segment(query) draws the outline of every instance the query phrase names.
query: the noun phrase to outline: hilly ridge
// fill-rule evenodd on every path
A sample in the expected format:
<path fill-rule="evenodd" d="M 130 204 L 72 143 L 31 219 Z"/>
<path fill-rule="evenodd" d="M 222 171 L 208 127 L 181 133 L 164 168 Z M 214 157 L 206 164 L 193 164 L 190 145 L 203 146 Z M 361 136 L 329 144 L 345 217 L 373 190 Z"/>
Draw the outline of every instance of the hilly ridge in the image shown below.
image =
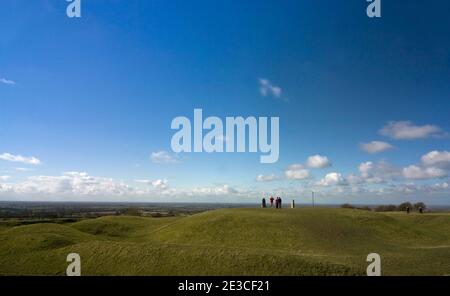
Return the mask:
<path fill-rule="evenodd" d="M 450 274 L 450 215 L 446 213 L 438 214 L 427 214 L 379 213 L 347 209 L 311 208 L 277 210 L 273 209 L 220 209 L 185 217 L 151 218 L 120 216 L 110 216 L 63 225 L 48 223 L 0 228 L 0 274 L 64 275 L 67 264 L 65 259 L 68 253 L 75 252 L 80 254 L 82 259 L 82 274 L 87 275 L 365 275 L 367 253 L 377 252 L 382 256 L 382 274 L 427 275 L 439 275 Z"/>

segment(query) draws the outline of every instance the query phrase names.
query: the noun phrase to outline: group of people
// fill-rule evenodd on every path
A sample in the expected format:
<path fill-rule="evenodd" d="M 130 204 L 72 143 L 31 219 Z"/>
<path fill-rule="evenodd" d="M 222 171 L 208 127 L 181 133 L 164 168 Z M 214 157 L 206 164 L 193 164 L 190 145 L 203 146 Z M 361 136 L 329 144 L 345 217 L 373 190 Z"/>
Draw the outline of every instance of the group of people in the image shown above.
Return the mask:
<path fill-rule="evenodd" d="M 282 199 L 279 197 L 274 198 L 272 195 L 269 199 L 270 205 L 270 207 L 273 207 L 274 205 L 274 200 L 275 202 L 275 208 L 280 209 L 281 209 L 282 205 Z M 266 200 L 264 197 L 262 200 L 262 208 L 266 208 L 267 207 Z"/>

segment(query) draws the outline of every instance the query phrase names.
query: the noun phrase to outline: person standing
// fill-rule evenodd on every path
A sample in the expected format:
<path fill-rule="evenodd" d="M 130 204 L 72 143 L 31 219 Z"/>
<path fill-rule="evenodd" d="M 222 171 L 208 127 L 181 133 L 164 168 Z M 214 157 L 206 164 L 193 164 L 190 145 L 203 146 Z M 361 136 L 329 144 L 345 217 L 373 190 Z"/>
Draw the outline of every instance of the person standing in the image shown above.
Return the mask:
<path fill-rule="evenodd" d="M 270 206 L 273 207 L 273 205 L 274 199 L 272 195 L 269 200 L 270 200 Z"/>
<path fill-rule="evenodd" d="M 282 200 L 280 196 L 279 198 L 279 207 L 281 210 L 282 206 Z"/>
<path fill-rule="evenodd" d="M 266 208 L 266 200 L 264 197 L 262 200 L 262 208 Z"/>

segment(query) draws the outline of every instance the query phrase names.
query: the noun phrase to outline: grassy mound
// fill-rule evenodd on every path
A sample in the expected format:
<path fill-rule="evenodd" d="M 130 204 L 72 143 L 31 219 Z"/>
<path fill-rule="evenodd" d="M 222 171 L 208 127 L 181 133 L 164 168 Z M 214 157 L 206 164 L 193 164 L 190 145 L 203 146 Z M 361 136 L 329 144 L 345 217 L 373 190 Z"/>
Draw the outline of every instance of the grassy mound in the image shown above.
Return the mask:
<path fill-rule="evenodd" d="M 82 221 L 77 223 L 62 225 L 47 223 L 5 228 L 0 233 L 0 274 L 64 274 L 67 264 L 65 260 L 68 253 L 75 252 L 80 254 L 82 259 L 82 274 L 87 275 L 354 275 L 363 275 L 367 266 L 366 255 L 375 251 L 382 256 L 382 274 L 427 275 L 450 274 L 450 214 L 430 214 L 376 213 L 356 210 L 316 208 L 312 209 L 224 209 L 206 212 L 186 217 L 150 218 L 115 216 Z"/>
<path fill-rule="evenodd" d="M 177 218 L 149 218 L 125 216 L 108 216 L 90 220 L 86 220 L 72 224 L 72 227 L 86 233 L 107 238 L 135 238 L 140 237 L 145 238 L 148 234 L 157 229 L 166 225 Z"/>

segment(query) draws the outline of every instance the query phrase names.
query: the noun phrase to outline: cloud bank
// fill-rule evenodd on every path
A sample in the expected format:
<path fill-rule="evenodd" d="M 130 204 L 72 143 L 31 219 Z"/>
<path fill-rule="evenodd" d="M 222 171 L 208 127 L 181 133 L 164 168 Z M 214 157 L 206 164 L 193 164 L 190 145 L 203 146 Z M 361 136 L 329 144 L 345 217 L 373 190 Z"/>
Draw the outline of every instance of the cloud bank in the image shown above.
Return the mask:
<path fill-rule="evenodd" d="M 406 140 L 421 139 L 431 137 L 441 136 L 444 134 L 441 128 L 437 126 L 428 124 L 420 126 L 415 124 L 410 121 L 391 121 L 378 132 L 382 135 L 389 137 L 396 140 Z"/>
<path fill-rule="evenodd" d="M 15 155 L 8 153 L 2 153 L 4 154 L 0 154 L 0 159 L 12 162 L 18 162 L 31 165 L 40 165 L 41 163 L 41 161 L 35 157 L 26 157 L 19 155 Z"/>

